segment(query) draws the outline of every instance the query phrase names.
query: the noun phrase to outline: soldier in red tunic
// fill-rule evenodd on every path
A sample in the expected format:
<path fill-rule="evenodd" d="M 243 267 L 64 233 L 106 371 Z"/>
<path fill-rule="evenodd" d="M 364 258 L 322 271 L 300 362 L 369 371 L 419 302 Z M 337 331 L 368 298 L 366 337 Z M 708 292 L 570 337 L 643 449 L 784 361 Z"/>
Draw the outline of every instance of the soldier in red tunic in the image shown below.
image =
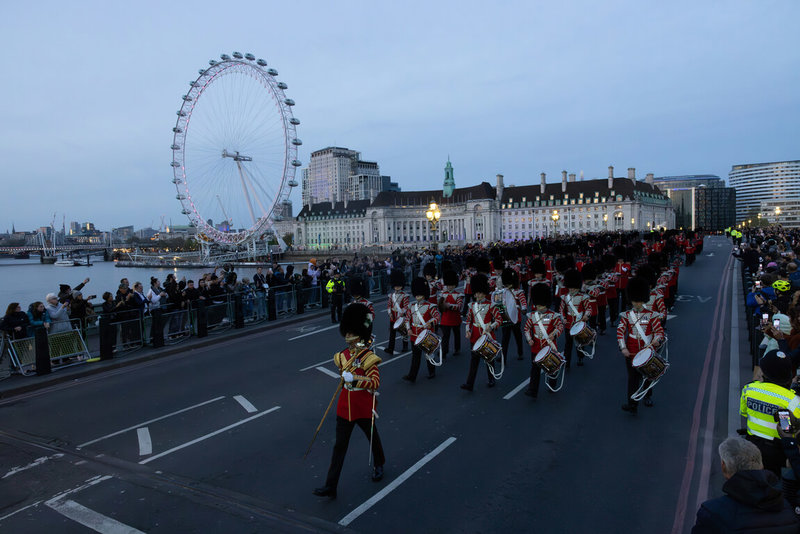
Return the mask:
<path fill-rule="evenodd" d="M 438 301 L 438 295 L 443 286 L 441 282 L 435 278 L 437 273 L 435 263 L 429 263 L 424 266 L 423 272 L 424 278 L 429 288 L 429 297 L 427 298 L 429 302 L 435 305 Z"/>
<path fill-rule="evenodd" d="M 491 292 L 488 279 L 484 274 L 478 274 L 471 278 L 471 284 L 475 300 L 469 307 L 466 324 L 466 336 L 472 348 L 482 335 L 486 334 L 495 340 L 495 330 L 502 324 L 502 318 L 498 309 L 494 307 L 488 298 Z M 473 391 L 474 383 L 481 358 L 479 354 L 472 351 L 471 355 L 469 371 L 466 383 L 462 384 L 461 388 L 469 391 Z M 488 387 L 494 387 L 496 380 L 487 366 Z"/>
<path fill-rule="evenodd" d="M 390 282 L 394 290 L 389 296 L 388 300 L 389 328 L 389 336 L 388 345 L 384 350 L 389 356 L 394 353 L 396 335 L 399 333 L 402 338 L 402 352 L 408 352 L 408 335 L 395 329 L 394 325 L 398 318 L 405 318 L 410 301 L 408 295 L 402 292 L 406 282 L 404 274 L 399 269 L 393 269 L 391 275 Z"/>
<path fill-rule="evenodd" d="M 569 369 L 571 365 L 572 349 L 574 344 L 573 338 L 570 333 L 570 329 L 578 322 L 588 322 L 590 316 L 589 301 L 589 296 L 581 290 L 582 286 L 582 278 L 581 273 L 574 269 L 570 269 L 564 273 L 564 283 L 568 291 L 561 300 L 560 313 L 565 322 L 565 344 L 563 354 L 566 360 L 566 369 Z M 578 366 L 582 366 L 584 356 L 582 352 L 578 350 Z"/>
<path fill-rule="evenodd" d="M 657 348 L 664 339 L 664 334 L 658 314 L 644 306 L 649 296 L 649 287 L 647 279 L 636 277 L 629 281 L 628 290 L 632 305 L 632 309 L 622 314 L 617 330 L 617 343 L 624 357 L 627 370 L 627 402 L 622 405 L 622 409 L 633 414 L 638 412 L 638 402 L 630 398 L 638 389 L 641 379 L 640 373 L 633 367 L 632 362 L 637 353 L 647 347 Z M 651 388 L 646 395 L 644 403 L 647 407 L 653 405 Z"/>
<path fill-rule="evenodd" d="M 442 343 L 443 353 L 446 358 L 449 351 L 450 345 L 450 335 L 452 334 L 454 341 L 454 350 L 453 355 L 459 354 L 461 345 L 460 327 L 461 323 L 461 311 L 464 305 L 464 295 L 456 289 L 458 282 L 458 276 L 454 270 L 450 269 L 443 272 L 443 280 L 445 287 L 440 295 L 440 309 L 442 317 L 440 326 L 442 333 Z"/>
<path fill-rule="evenodd" d="M 361 279 L 355 278 L 349 282 L 349 291 L 352 297 L 352 299 L 349 305 L 358 304 L 364 304 L 369 310 L 370 316 L 370 320 L 374 322 L 375 313 L 373 304 L 365 298 L 367 295 L 367 291 L 364 283 Z"/>
<path fill-rule="evenodd" d="M 537 284 L 546 284 L 548 288 L 551 288 L 551 281 L 547 274 L 547 268 L 545 262 L 541 259 L 537 258 L 532 261 L 530 271 L 531 269 L 531 277 L 528 281 L 528 302 L 532 302 L 532 296 L 533 286 Z"/>
<path fill-rule="evenodd" d="M 547 346 L 557 353 L 557 340 L 564 330 L 564 324 L 561 315 L 548 309 L 552 302 L 552 298 L 549 286 L 542 283 L 534 285 L 531 291 L 531 297 L 533 309 L 525 324 L 524 331 L 531 348 L 531 365 L 530 382 L 525 394 L 536 399 L 539 390 L 541 371 L 540 367 L 534 363 L 535 358 L 539 352 Z"/>
<path fill-rule="evenodd" d="M 334 355 L 334 362 L 340 371 L 344 385 L 338 400 L 336 412 L 336 436 L 331 463 L 324 486 L 313 490 L 314 495 L 336 498 L 337 487 L 353 428 L 358 425 L 370 441 L 374 460 L 372 480 L 376 482 L 383 478 L 385 458 L 380 437 L 374 422 L 375 396 L 380 383 L 380 374 L 378 364 L 382 361 L 369 347 L 372 331 L 372 324 L 367 307 L 360 304 L 352 304 L 344 310 L 339 329 L 348 345 L 346 349 Z"/>
<path fill-rule="evenodd" d="M 514 311 L 506 309 L 503 319 L 501 345 L 502 343 L 504 361 L 507 362 L 507 355 L 510 344 L 512 333 L 517 347 L 518 357 L 518 361 L 523 359 L 522 353 L 523 349 L 522 336 L 522 326 L 524 322 L 523 316 L 527 309 L 527 300 L 524 292 L 519 287 L 519 278 L 517 273 L 511 269 L 507 268 L 502 271 L 501 279 L 503 284 L 503 290 L 509 292 L 513 299 L 507 299 L 506 305 L 513 305 Z"/>
<path fill-rule="evenodd" d="M 418 277 L 412 280 L 412 294 L 415 300 L 408 308 L 406 312 L 406 325 L 412 345 L 412 355 L 409 373 L 401 378 L 406 381 L 415 382 L 421 361 L 422 349 L 416 344 L 417 338 L 427 330 L 434 332 L 440 319 L 438 307 L 427 300 L 429 296 L 429 286 L 426 280 Z M 435 378 L 435 366 L 426 358 L 429 379 Z"/>

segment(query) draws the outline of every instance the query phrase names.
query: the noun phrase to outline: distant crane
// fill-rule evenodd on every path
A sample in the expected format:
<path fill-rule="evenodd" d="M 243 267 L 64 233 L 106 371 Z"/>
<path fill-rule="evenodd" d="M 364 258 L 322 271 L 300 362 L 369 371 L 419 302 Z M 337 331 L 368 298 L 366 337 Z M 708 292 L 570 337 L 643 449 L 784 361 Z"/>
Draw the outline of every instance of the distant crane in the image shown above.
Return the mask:
<path fill-rule="evenodd" d="M 223 205 L 221 199 L 219 195 L 216 195 L 219 204 L 224 216 L 225 216 L 225 220 L 229 228 L 232 228 L 232 220 L 229 218 Z"/>

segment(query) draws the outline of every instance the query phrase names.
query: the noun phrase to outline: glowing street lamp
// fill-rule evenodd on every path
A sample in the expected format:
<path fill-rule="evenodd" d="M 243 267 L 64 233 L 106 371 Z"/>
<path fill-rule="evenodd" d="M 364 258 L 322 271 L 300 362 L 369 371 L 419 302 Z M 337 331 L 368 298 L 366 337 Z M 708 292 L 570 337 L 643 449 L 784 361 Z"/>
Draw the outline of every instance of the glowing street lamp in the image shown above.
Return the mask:
<path fill-rule="evenodd" d="M 554 235 L 558 233 L 556 229 L 558 220 L 559 220 L 560 216 L 558 212 L 558 210 L 553 210 L 551 217 L 553 221 L 554 225 Z"/>
<path fill-rule="evenodd" d="M 441 216 L 441 212 L 438 206 L 435 202 L 431 202 L 429 208 L 425 213 L 430 225 L 434 243 L 434 248 L 436 248 L 436 232 L 437 226 Z"/>

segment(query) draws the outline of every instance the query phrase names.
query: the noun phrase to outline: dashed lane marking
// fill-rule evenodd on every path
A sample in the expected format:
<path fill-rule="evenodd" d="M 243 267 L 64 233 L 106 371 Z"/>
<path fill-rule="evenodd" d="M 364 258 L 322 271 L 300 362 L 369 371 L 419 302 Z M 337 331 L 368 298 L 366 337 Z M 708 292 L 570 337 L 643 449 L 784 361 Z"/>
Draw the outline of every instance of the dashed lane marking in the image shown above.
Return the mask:
<path fill-rule="evenodd" d="M 68 518 L 101 534 L 145 534 L 138 530 L 97 512 L 83 506 L 72 500 L 64 500 L 66 501 L 48 502 L 47 506 Z"/>
<path fill-rule="evenodd" d="M 145 464 L 173 453 L 222 433 L 241 425 L 249 422 L 280 409 L 280 405 L 274 407 L 245 419 L 200 437 L 178 446 L 140 461 L 139 464 Z"/>
<path fill-rule="evenodd" d="M 220 396 L 191 406 L 141 423 L 129 427 L 95 439 L 84 443 L 77 446 L 78 449 L 95 443 L 141 427 L 167 418 L 205 405 L 224 399 L 224 396 Z"/>
<path fill-rule="evenodd" d="M 248 413 L 253 413 L 258 411 L 253 404 L 248 401 L 243 395 L 237 395 L 233 397 Z"/>
<path fill-rule="evenodd" d="M 339 324 L 335 324 L 325 328 L 321 328 L 308 333 L 307 333 L 287 339 L 290 341 L 298 339 L 325 331 L 330 330 L 335 328 L 339 328 Z"/>
<path fill-rule="evenodd" d="M 139 445 L 139 455 L 144 456 L 152 454 L 152 443 L 151 438 L 148 427 L 137 428 L 137 434 Z"/>
<path fill-rule="evenodd" d="M 320 367 L 316 367 L 317 370 L 332 377 L 337 379 L 340 378 L 340 375 L 333 371 L 324 367 L 318 366 Z"/>
<path fill-rule="evenodd" d="M 518 393 L 530 383 L 530 377 L 528 377 L 520 384 L 503 397 L 504 400 L 508 400 Z"/>
<path fill-rule="evenodd" d="M 387 495 L 399 486 L 421 468 L 454 442 L 456 441 L 456 437 L 450 437 L 426 455 L 394 480 L 384 488 L 344 517 L 338 523 L 343 526 L 347 526 L 381 500 Z"/>
<path fill-rule="evenodd" d="M 400 359 L 412 353 L 410 352 L 412 351 L 407 351 L 395 357 L 385 361 L 384 361 L 378 365 L 382 366 Z"/>

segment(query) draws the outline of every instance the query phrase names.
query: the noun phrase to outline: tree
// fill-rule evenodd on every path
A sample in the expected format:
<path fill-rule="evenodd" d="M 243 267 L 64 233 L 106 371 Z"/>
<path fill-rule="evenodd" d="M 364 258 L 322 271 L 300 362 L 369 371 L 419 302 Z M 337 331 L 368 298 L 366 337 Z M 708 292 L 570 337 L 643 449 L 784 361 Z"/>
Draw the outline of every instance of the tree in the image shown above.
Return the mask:
<path fill-rule="evenodd" d="M 293 240 L 294 236 L 292 232 L 285 233 L 282 237 L 287 246 L 292 246 L 293 244 Z"/>

